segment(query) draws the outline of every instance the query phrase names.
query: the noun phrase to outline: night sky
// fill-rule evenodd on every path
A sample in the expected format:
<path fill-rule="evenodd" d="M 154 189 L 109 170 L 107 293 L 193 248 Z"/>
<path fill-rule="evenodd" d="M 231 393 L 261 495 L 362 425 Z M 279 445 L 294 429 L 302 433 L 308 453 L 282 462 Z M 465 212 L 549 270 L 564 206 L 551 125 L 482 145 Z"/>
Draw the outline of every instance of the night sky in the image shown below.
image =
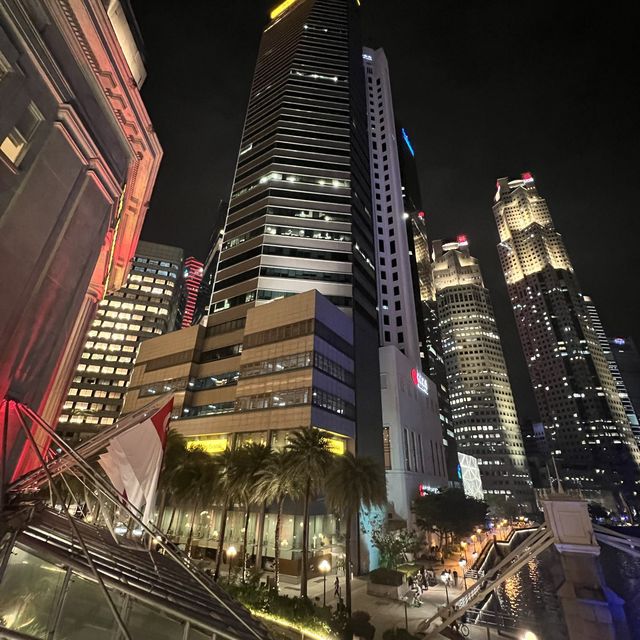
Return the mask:
<path fill-rule="evenodd" d="M 496 251 L 498 236 L 491 209 L 497 176 L 516 178 L 524 171 L 532 171 L 541 194 L 547 199 L 556 227 L 563 235 L 584 291 L 593 297 L 610 335 L 639 335 L 635 321 L 640 311 L 635 253 L 640 197 L 637 154 L 640 143 L 640 76 L 636 67 L 639 56 L 634 21 L 612 3 L 547 0 L 530 3 L 499 0 L 361 0 L 364 45 L 384 48 L 389 58 L 396 114 L 412 139 L 421 180 L 424 207 L 433 239 L 466 233 L 472 253 L 480 259 L 487 287 L 491 290 L 521 419 L 537 415 Z M 165 153 L 142 238 L 183 247 L 187 253 L 204 259 L 219 200 L 229 196 L 259 39 L 274 0 L 187 0 L 180 3 L 134 0 L 132 4 L 145 41 L 148 76 L 142 92 Z"/>

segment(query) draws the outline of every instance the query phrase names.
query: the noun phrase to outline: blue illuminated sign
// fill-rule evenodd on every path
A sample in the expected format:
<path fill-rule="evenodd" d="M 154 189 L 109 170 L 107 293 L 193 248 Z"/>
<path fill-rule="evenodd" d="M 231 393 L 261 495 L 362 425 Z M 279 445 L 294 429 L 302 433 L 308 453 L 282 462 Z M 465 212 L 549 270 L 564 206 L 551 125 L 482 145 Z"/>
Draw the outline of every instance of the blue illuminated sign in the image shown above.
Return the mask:
<path fill-rule="evenodd" d="M 411 154 L 411 155 L 415 157 L 415 153 L 406 130 L 403 127 L 401 130 L 402 135 L 407 146 Z"/>

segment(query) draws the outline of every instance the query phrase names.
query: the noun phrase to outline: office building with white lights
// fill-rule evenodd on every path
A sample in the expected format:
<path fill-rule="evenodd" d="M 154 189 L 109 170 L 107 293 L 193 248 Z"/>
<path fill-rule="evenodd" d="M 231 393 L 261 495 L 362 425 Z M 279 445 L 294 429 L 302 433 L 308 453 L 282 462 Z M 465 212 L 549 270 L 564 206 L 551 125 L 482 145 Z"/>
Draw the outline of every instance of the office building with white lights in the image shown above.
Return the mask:
<path fill-rule="evenodd" d="M 623 486 L 629 496 L 636 490 L 640 461 L 640 453 L 582 292 L 561 235 L 554 227 L 546 201 L 538 192 L 533 176 L 525 172 L 519 180 L 498 179 L 493 209 L 500 239 L 498 250 L 541 420 L 550 443 L 551 453 L 558 463 L 564 482 L 585 489 L 614 491 Z"/>
<path fill-rule="evenodd" d="M 445 365 L 448 379 L 453 425 L 459 452 L 477 458 L 485 496 L 496 496 L 524 509 L 531 508 L 533 498 L 526 456 L 505 360 L 489 293 L 485 286 L 477 259 L 470 254 L 468 242 L 464 235 L 453 241 L 434 240 L 433 281 L 436 290 Z"/>

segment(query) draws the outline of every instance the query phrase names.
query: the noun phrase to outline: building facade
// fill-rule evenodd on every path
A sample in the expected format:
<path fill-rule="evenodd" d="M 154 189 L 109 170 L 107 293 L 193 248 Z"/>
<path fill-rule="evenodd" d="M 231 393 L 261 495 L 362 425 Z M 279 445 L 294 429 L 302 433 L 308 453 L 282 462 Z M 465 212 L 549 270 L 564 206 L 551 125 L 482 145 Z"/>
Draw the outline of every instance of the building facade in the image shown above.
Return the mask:
<path fill-rule="evenodd" d="M 315 289 L 350 316 L 353 324 L 356 375 L 357 451 L 382 461 L 382 423 L 379 399 L 372 397 L 372 389 L 378 388 L 379 367 L 376 353 L 370 346 L 377 343 L 376 285 L 370 193 L 365 92 L 356 2 L 352 0 L 300 0 L 284 2 L 274 9 L 261 39 L 224 232 L 224 240 L 215 279 L 212 307 L 214 314 L 236 307 L 241 314 L 257 304 Z"/>
<path fill-rule="evenodd" d="M 628 372 L 633 368 L 633 354 L 635 347 L 633 341 L 618 337 L 611 339 L 606 333 L 596 307 L 591 297 L 584 295 L 584 301 L 588 316 L 600 346 L 604 354 L 618 394 L 636 441 L 640 442 L 640 424 L 638 419 L 637 410 L 640 406 L 638 402 L 640 398 L 637 390 L 634 399 L 629 393 L 625 378 L 622 374 L 618 360 L 622 361 Z M 636 360 L 635 364 L 636 390 L 640 381 L 640 360 L 635 350 Z M 633 399 L 637 400 L 634 406 Z"/>
<path fill-rule="evenodd" d="M 201 324 L 144 342 L 141 346 L 125 401 L 125 414 L 141 407 L 158 394 L 174 393 L 173 426 L 186 438 L 188 447 L 202 447 L 211 454 L 252 442 L 261 442 L 279 450 L 287 444 L 287 436 L 292 430 L 315 427 L 326 433 L 333 453 L 356 452 L 353 325 L 350 318 L 315 290 L 248 309 L 233 308 L 211 315 Z M 316 554 L 330 554 L 338 535 L 335 519 L 316 503 L 311 521 L 310 541 Z M 273 555 L 275 516 L 252 513 L 249 528 L 249 540 L 260 563 Z M 301 547 L 299 525 L 302 516 L 295 511 L 285 514 L 283 558 L 294 563 L 293 573 L 297 573 Z M 201 514 L 196 533 L 200 547 L 216 548 L 221 515 L 219 509 Z M 238 545 L 242 538 L 243 512 L 230 513 L 229 536 L 225 538 L 225 546 Z M 187 529 L 184 518 L 192 512 L 189 505 L 173 524 L 171 534 L 186 539 Z"/>
<path fill-rule="evenodd" d="M 610 348 L 616 364 L 617 373 L 613 368 L 612 373 L 617 387 L 624 402 L 626 412 L 637 440 L 640 440 L 640 435 L 637 429 L 638 420 L 640 416 L 640 354 L 633 338 L 617 336 L 609 340 Z M 618 380 L 621 379 L 624 389 L 624 393 Z M 636 417 L 635 422 L 631 413 L 631 408 Z M 626 393 L 626 397 L 622 394 Z"/>
<path fill-rule="evenodd" d="M 192 325 L 196 317 L 198 298 L 200 294 L 204 272 L 204 264 L 191 255 L 184 260 L 182 276 L 182 293 L 179 308 L 179 316 L 176 324 L 176 328 L 186 328 Z"/>
<path fill-rule="evenodd" d="M 526 509 L 532 506 L 531 483 L 519 424 L 505 360 L 489 293 L 485 286 L 477 259 L 471 256 L 466 236 L 459 236 L 455 241 L 434 241 L 433 275 L 442 335 L 443 352 L 449 387 L 453 425 L 459 452 L 477 458 L 485 495 L 504 500 Z"/>
<path fill-rule="evenodd" d="M 162 152 L 138 90 L 145 75 L 134 24 L 127 17 L 120 2 L 96 0 L 77 2 L 46 0 L 36 3 L 8 0 L 0 4 L 0 242 L 4 271 L 0 286 L 0 340 L 4 346 L 0 366 L 0 398 L 10 397 L 25 403 L 55 424 L 99 300 L 124 284 L 146 212 Z M 17 434 L 18 427 L 11 415 L 7 459 L 14 475 L 30 467 L 37 460 Z M 43 446 L 47 439 L 38 431 L 35 436 Z"/>
<path fill-rule="evenodd" d="M 420 297 L 415 273 L 417 269 L 407 210 L 399 147 L 405 141 L 397 139 L 389 69 L 384 50 L 364 48 L 363 55 L 368 103 L 369 146 L 376 269 L 378 292 L 378 327 L 386 477 L 389 497 L 395 516 L 412 523 L 411 502 L 419 495 L 420 487 L 438 488 L 448 484 L 444 451 L 448 441 L 443 441 L 435 387 L 425 376 L 427 367 L 423 347 Z M 412 381 L 412 375 L 425 381 L 419 388 Z"/>
<path fill-rule="evenodd" d="M 94 434 L 100 428 L 114 423 L 121 413 L 125 394 L 140 343 L 149 338 L 166 333 L 174 327 L 180 293 L 180 276 L 182 271 L 183 253 L 180 248 L 140 241 L 126 284 L 119 290 L 105 297 L 99 304 L 96 316 L 93 321 L 59 420 L 59 427 L 69 438 L 81 440 Z"/>
<path fill-rule="evenodd" d="M 551 455 L 558 461 L 564 481 L 584 489 L 617 491 L 622 485 L 630 496 L 635 491 L 640 461 L 640 454 L 604 354 L 589 316 L 582 292 L 561 235 L 555 229 L 545 199 L 539 195 L 532 175 L 525 172 L 519 180 L 498 179 L 493 208 L 500 239 L 498 250 L 540 416 L 550 442 Z"/>

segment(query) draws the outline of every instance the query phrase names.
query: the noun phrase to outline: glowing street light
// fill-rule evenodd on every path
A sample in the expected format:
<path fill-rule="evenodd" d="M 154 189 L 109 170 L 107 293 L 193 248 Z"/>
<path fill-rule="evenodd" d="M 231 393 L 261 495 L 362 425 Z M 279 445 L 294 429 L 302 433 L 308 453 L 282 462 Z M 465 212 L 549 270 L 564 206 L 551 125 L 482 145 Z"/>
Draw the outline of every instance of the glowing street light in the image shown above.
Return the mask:
<path fill-rule="evenodd" d="M 318 566 L 319 571 L 323 574 L 323 606 L 326 607 L 326 575 L 330 572 L 331 568 L 331 564 L 325 559 L 323 559 Z"/>
<path fill-rule="evenodd" d="M 237 555 L 237 551 L 235 547 L 232 544 L 227 550 L 227 555 L 229 559 L 228 575 L 230 580 L 230 578 L 231 570 L 234 557 Z"/>
<path fill-rule="evenodd" d="M 538 640 L 538 636 L 534 633 L 530 631 L 525 631 L 524 635 L 522 636 L 522 640 Z"/>

